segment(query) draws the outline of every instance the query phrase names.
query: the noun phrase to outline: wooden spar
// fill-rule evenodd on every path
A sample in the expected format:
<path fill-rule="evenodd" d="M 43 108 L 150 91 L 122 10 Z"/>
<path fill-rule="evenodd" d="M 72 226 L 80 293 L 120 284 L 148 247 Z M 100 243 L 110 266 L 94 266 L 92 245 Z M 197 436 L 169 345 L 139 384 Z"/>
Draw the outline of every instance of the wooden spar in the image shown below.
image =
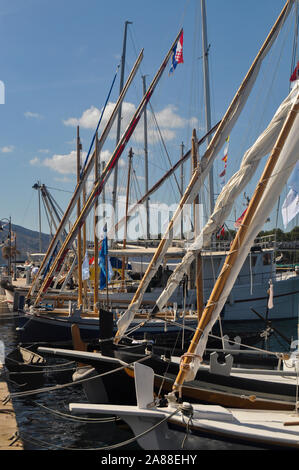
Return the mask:
<path fill-rule="evenodd" d="M 87 303 L 88 303 L 87 288 L 87 281 L 86 278 L 83 282 L 83 302 L 85 309 L 89 307 Z M 87 248 L 86 226 L 86 223 L 84 222 L 82 227 L 83 237 L 83 249 L 84 257 L 86 256 Z M 85 205 L 86 201 L 86 183 L 84 183 L 83 188 L 83 192 L 82 196 L 83 200 L 83 206 Z"/>
<path fill-rule="evenodd" d="M 197 130 L 193 129 L 192 140 L 192 146 L 191 150 L 192 156 L 192 174 L 197 171 L 198 167 L 198 151 L 197 138 L 196 131 Z M 194 229 L 194 233 L 195 237 L 200 234 L 199 233 L 199 225 L 198 214 L 199 198 L 198 194 L 197 194 L 193 202 L 193 211 Z"/>
<path fill-rule="evenodd" d="M 240 102 L 240 96 L 244 90 L 247 84 L 253 75 L 258 62 L 265 51 L 269 46 L 276 33 L 278 28 L 283 20 L 290 4 L 293 3 L 293 0 L 288 0 L 260 50 L 253 62 L 248 72 L 234 97 L 209 144 L 205 153 L 201 160 L 201 165 L 204 166 L 212 157 L 215 148 L 222 134 L 224 134 L 227 122 L 231 119 L 236 112 L 238 103 Z M 191 197 L 193 188 L 201 174 L 197 171 L 193 173 L 193 174 L 186 190 L 180 201 L 177 209 L 173 216 L 155 253 L 151 260 L 134 296 L 130 304 L 128 309 L 135 308 L 140 300 L 140 296 L 145 287 L 146 283 L 149 283 L 151 278 L 155 273 L 159 266 L 159 260 L 164 254 L 167 248 L 167 241 L 173 229 L 174 224 L 187 202 L 191 202 Z M 156 313 L 158 307 L 156 306 L 152 312 L 152 314 Z M 117 332 L 117 342 L 119 339 L 119 332 Z"/>
<path fill-rule="evenodd" d="M 203 73 L 204 89 L 205 111 L 205 116 L 206 130 L 208 131 L 211 126 L 210 94 L 209 66 L 209 48 L 207 38 L 206 12 L 206 4 L 205 0 L 201 0 L 201 7 L 202 29 L 202 53 Z M 209 203 L 210 215 L 214 212 L 214 185 L 213 168 L 212 164 L 208 177 L 209 183 Z"/>
<path fill-rule="evenodd" d="M 95 200 L 94 215 L 94 304 L 93 308 L 95 313 L 99 313 L 98 304 L 99 272 L 99 268 L 98 261 L 99 251 L 98 246 L 99 242 L 97 234 L 98 226 L 97 228 L 98 216 L 97 212 L 98 208 L 98 196 Z M 97 181 L 99 168 L 98 167 L 99 163 L 98 144 L 98 133 L 96 133 L 95 145 L 94 172 L 94 180 Z"/>
<path fill-rule="evenodd" d="M 196 350 L 196 347 L 203 333 L 211 318 L 217 304 L 221 296 L 229 275 L 242 247 L 248 229 L 254 216 L 272 174 L 285 142 L 290 132 L 299 111 L 299 95 L 298 93 L 295 103 L 292 107 L 270 155 L 261 177 L 253 194 L 241 225 L 233 241 L 229 252 L 225 260 L 221 271 L 215 284 L 201 318 L 199 322 L 195 333 L 187 353 L 184 358 L 183 362 L 173 387 L 174 392 L 179 390 L 183 383 L 189 365 Z"/>
<path fill-rule="evenodd" d="M 132 148 L 131 148 L 129 152 L 128 159 L 129 159 L 128 168 L 127 184 L 126 193 L 126 199 L 125 216 L 126 218 L 124 231 L 123 248 L 126 248 L 127 234 L 127 230 L 128 212 L 129 198 L 130 190 L 130 186 L 131 170 L 133 153 Z M 123 287 L 124 287 L 125 274 L 125 270 L 126 258 L 122 256 L 122 271 L 121 276 Z"/>
<path fill-rule="evenodd" d="M 104 206 L 106 202 L 105 199 L 105 186 L 102 191 L 102 202 Z M 101 174 L 104 170 L 105 166 L 105 162 L 103 162 L 105 161 L 101 162 Z M 103 213 L 104 218 L 105 217 L 105 213 Z"/>
<path fill-rule="evenodd" d="M 203 309 L 204 302 L 203 299 L 203 290 L 202 267 L 202 260 L 200 251 L 197 255 L 195 262 L 196 264 L 196 284 L 197 306 L 197 312 L 198 320 L 200 319 Z M 193 172 L 197 170 L 198 164 L 198 145 L 196 132 L 194 128 L 192 139 L 192 160 Z M 199 234 L 199 195 L 196 195 L 193 205 L 194 221 L 194 232 L 196 238 Z"/>
<path fill-rule="evenodd" d="M 199 321 L 201 318 L 204 306 L 203 289 L 203 275 L 202 277 L 203 269 L 203 265 L 201 253 L 200 251 L 197 255 L 196 262 L 196 284 L 197 306 L 197 316 Z"/>
<path fill-rule="evenodd" d="M 184 166 L 183 162 L 180 166 L 180 174 L 181 190 L 181 194 L 185 193 L 184 192 Z M 181 218 L 181 237 L 182 241 L 184 237 L 184 221 L 182 216 Z M 182 141 L 181 148 L 181 159 L 183 158 L 184 154 L 184 144 Z"/>
<path fill-rule="evenodd" d="M 128 218 L 134 213 L 139 204 L 141 204 L 162 185 L 164 181 L 172 175 L 179 167 L 181 165 L 190 157 L 191 153 L 191 149 L 190 149 L 162 176 L 150 189 L 147 193 L 142 196 L 133 207 L 129 210 L 128 214 Z M 217 128 L 220 123 L 220 120 L 214 127 L 199 140 L 198 145 L 199 146 L 206 140 L 208 136 L 212 134 Z M 115 232 L 116 234 L 127 218 L 125 216 L 115 225 Z"/>
<path fill-rule="evenodd" d="M 82 256 L 81 233 L 81 228 L 78 232 L 77 243 L 78 274 L 78 307 L 79 309 L 82 305 Z M 80 180 L 81 162 L 81 146 L 79 132 L 79 126 L 77 126 L 77 186 Z M 81 209 L 80 198 L 79 196 L 77 203 L 77 216 L 79 216 Z"/>
<path fill-rule="evenodd" d="M 129 21 L 126 21 L 125 23 L 123 43 L 123 47 L 121 61 L 120 89 L 118 93 L 121 93 L 123 87 L 126 56 L 127 31 L 128 24 L 133 24 Z M 118 176 L 118 163 L 116 163 L 114 170 L 114 175 L 112 197 L 112 202 L 114 213 L 115 215 L 116 213 L 117 188 Z M 116 137 L 116 141 L 115 145 L 117 145 L 119 141 L 121 133 L 122 107 L 121 105 L 118 113 L 117 126 Z"/>
<path fill-rule="evenodd" d="M 27 296 L 28 300 L 34 292 L 37 285 L 37 281 L 40 275 L 52 256 L 57 245 L 58 241 L 61 236 L 71 214 L 75 207 L 79 197 L 83 190 L 83 182 L 85 182 L 93 169 L 93 166 L 94 152 L 87 163 L 79 183 L 76 187 L 73 196 L 61 220 L 57 231 L 50 243 L 46 254 L 42 262 L 36 277 L 29 290 Z M 130 86 L 135 76 L 143 58 L 143 49 L 142 49 L 134 65 L 118 99 L 111 115 L 101 135 L 98 145 L 98 150 L 100 152 L 104 144 L 114 122 L 120 106 L 123 101 Z"/>
<path fill-rule="evenodd" d="M 148 179 L 149 175 L 148 166 L 148 141 L 147 118 L 147 109 L 145 106 L 144 113 L 144 161 L 145 165 L 144 169 L 145 173 L 145 193 L 147 193 L 149 188 L 148 187 Z M 150 215 L 149 202 L 149 198 L 147 197 L 145 201 L 146 211 L 146 237 L 149 241 L 150 237 Z M 143 92 L 145 95 L 146 91 L 146 75 L 142 76 L 143 86 Z"/>
<path fill-rule="evenodd" d="M 139 121 L 145 106 L 149 101 L 163 73 L 172 54 L 174 46 L 175 46 L 182 32 L 181 29 L 163 61 L 160 67 L 146 93 L 143 97 L 127 128 L 115 149 L 102 174 L 92 190 L 86 203 L 82 209 L 80 215 L 75 222 L 60 250 L 53 262 L 40 288 L 35 300 L 34 305 L 36 307 L 40 301 L 42 294 L 47 291 L 48 288 L 51 283 L 53 276 L 59 267 L 67 253 L 71 242 L 76 236 L 78 230 L 88 215 L 94 203 L 95 196 L 100 194 L 110 175 L 116 163 L 119 159 L 124 149 L 135 129 Z"/>

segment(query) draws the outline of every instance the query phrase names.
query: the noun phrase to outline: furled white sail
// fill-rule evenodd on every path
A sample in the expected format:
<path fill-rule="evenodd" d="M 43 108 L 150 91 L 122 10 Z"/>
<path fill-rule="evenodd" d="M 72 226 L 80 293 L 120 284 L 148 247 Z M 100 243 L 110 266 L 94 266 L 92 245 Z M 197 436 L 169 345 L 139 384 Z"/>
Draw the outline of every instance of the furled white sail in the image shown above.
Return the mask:
<path fill-rule="evenodd" d="M 288 114 L 296 98 L 299 88 L 299 81 L 291 91 L 285 100 L 282 102 L 268 126 L 258 138 L 252 147 L 247 150 L 244 154 L 240 168 L 230 179 L 224 187 L 217 199 L 213 213 L 199 235 L 188 249 L 186 254 L 169 279 L 167 285 L 156 302 L 157 306 L 161 309 L 165 306 L 168 300 L 179 284 L 183 276 L 192 262 L 195 258 L 196 252 L 209 244 L 212 233 L 222 226 L 227 219 L 232 209 L 234 201 L 244 189 L 253 176 L 262 158 L 270 152 L 276 140 Z"/>
<path fill-rule="evenodd" d="M 155 255 L 151 262 L 131 303 L 126 311 L 118 321 L 118 338 L 124 334 L 132 321 L 141 303 L 144 294 L 151 280 L 162 263 L 165 255 L 172 241 L 175 226 L 179 221 L 183 208 L 185 204 L 191 204 L 194 200 L 200 189 L 204 180 L 209 173 L 214 161 L 224 144 L 226 139 L 231 132 L 245 105 L 253 87 L 264 59 L 272 46 L 290 11 L 294 2 L 290 0 L 275 25 L 255 59 L 249 71 L 235 96 L 199 164 L 198 171 L 193 175 L 173 217 L 168 226 Z"/>
<path fill-rule="evenodd" d="M 195 354 L 190 368 L 185 377 L 185 381 L 192 380 L 196 374 L 200 361 L 199 357 L 202 357 L 208 338 L 209 333 L 217 320 L 223 308 L 243 264 L 258 233 L 263 226 L 267 217 L 275 205 L 280 194 L 299 158 L 298 147 L 299 149 L 299 116 L 297 111 L 293 126 L 289 132 L 272 173 L 271 180 L 267 182 L 267 185 L 255 212 L 252 220 L 250 226 L 248 226 L 244 240 L 238 252 L 237 259 L 231 269 L 226 282 L 216 306 L 209 322 L 205 328 L 200 338 L 194 353 Z M 299 102 L 298 89 L 295 104 L 298 108 Z"/>

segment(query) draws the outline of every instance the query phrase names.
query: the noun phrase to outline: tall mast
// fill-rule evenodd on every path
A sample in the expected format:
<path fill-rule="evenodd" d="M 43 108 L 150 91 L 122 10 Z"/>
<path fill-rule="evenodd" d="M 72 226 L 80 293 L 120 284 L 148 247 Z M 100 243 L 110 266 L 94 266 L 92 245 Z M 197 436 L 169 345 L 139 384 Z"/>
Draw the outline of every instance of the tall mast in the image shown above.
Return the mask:
<path fill-rule="evenodd" d="M 148 150 L 147 129 L 147 108 L 145 105 L 144 112 L 144 148 L 145 170 L 145 193 L 148 193 Z M 147 197 L 145 203 L 146 201 L 146 235 L 148 241 L 150 238 L 150 228 L 149 207 L 149 198 Z M 145 96 L 146 90 L 146 76 L 142 76 L 143 84 L 143 93 Z"/>
<path fill-rule="evenodd" d="M 185 193 L 184 192 L 184 164 L 182 163 L 180 167 L 180 176 L 181 190 L 181 194 Z M 184 235 L 184 226 L 183 213 L 181 216 L 181 238 L 183 241 Z M 184 156 L 184 144 L 182 141 L 181 148 L 181 160 Z"/>
<path fill-rule="evenodd" d="M 82 306 L 82 269 L 82 246 L 81 231 L 81 227 L 78 232 L 77 241 L 77 254 L 78 264 L 77 262 L 78 270 L 78 309 Z M 81 163 L 81 147 L 79 131 L 79 126 L 77 126 L 77 185 L 80 181 Z M 77 216 L 79 216 L 81 209 L 81 199 L 79 196 L 77 203 Z"/>
<path fill-rule="evenodd" d="M 40 182 L 38 182 L 38 199 L 39 217 L 39 250 L 40 254 L 42 251 L 42 247 L 41 230 L 41 190 L 40 186 L 41 186 Z"/>
<path fill-rule="evenodd" d="M 123 43 L 123 47 L 121 63 L 120 87 L 119 93 L 121 94 L 123 88 L 124 82 L 125 60 L 126 52 L 127 34 L 127 30 L 128 24 L 133 24 L 129 21 L 126 21 L 125 23 Z M 113 187 L 112 198 L 114 213 L 116 217 L 116 198 L 117 194 L 118 172 L 118 163 L 116 163 L 114 171 L 114 176 Z M 121 121 L 122 107 L 122 103 L 119 108 L 117 123 L 116 147 L 119 141 L 121 132 Z"/>
<path fill-rule="evenodd" d="M 130 189 L 130 184 L 131 174 L 132 162 L 133 152 L 131 147 L 130 149 L 128 159 L 129 160 L 128 165 L 127 185 L 126 192 L 126 196 L 125 217 L 126 218 L 124 230 L 123 249 L 127 248 L 126 247 L 127 241 L 127 232 L 128 210 L 129 201 Z M 124 255 L 122 258 L 122 273 L 121 277 L 122 281 L 122 287 L 126 286 L 125 285 L 124 280 L 125 282 L 125 270 L 126 258 Z"/>
<path fill-rule="evenodd" d="M 95 198 L 94 213 L 94 303 L 93 307 L 94 309 L 94 313 L 98 313 L 98 294 L 99 272 L 98 258 L 99 254 L 98 243 L 99 243 L 97 231 L 98 229 L 97 225 L 98 219 L 98 197 Z M 97 181 L 99 172 L 99 166 L 98 143 L 98 133 L 96 133 L 95 146 L 94 172 L 94 178 L 95 182 Z"/>
<path fill-rule="evenodd" d="M 205 0 L 201 0 L 202 31 L 202 39 L 203 61 L 203 68 L 204 86 L 205 108 L 206 133 L 210 131 L 211 125 L 210 98 L 209 70 L 209 60 L 208 62 L 209 47 L 207 41 L 206 11 Z M 209 174 L 209 206 L 210 214 L 212 214 L 214 209 L 214 188 L 213 169 L 212 165 Z M 212 139 L 208 138 L 207 145 Z"/>

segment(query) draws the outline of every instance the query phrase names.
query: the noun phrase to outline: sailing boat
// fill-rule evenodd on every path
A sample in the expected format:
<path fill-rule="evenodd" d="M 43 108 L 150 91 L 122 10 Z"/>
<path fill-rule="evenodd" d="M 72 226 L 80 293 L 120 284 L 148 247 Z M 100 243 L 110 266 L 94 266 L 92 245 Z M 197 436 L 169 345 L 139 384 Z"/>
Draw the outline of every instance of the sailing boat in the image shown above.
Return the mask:
<path fill-rule="evenodd" d="M 122 417 L 132 428 L 136 436 L 140 435 L 138 442 L 144 449 L 178 449 L 183 440 L 187 438 L 187 448 L 196 448 L 195 435 L 215 435 L 231 440 L 236 440 L 260 446 L 290 448 L 299 448 L 298 439 L 299 425 L 298 416 L 295 409 L 290 412 L 259 411 L 228 409 L 217 405 L 211 406 L 199 404 L 182 403 L 182 386 L 185 380 L 191 381 L 194 377 L 206 343 L 208 334 L 219 313 L 223 299 L 229 293 L 229 282 L 233 282 L 241 261 L 238 260 L 236 254 L 241 252 L 241 258 L 246 256 L 256 233 L 263 224 L 265 216 L 273 206 L 274 195 L 278 196 L 297 160 L 296 148 L 299 144 L 299 85 L 296 90 L 295 101 L 267 163 L 247 211 L 244 221 L 235 238 L 223 269 L 218 279 L 202 316 L 190 347 L 183 359 L 180 370 L 175 382 L 172 393 L 166 396 L 168 401 L 167 406 L 158 407 L 155 402 L 153 393 L 154 373 L 152 369 L 137 363 L 134 370 L 137 401 L 137 407 L 110 405 L 70 404 L 70 410 L 75 413 L 112 413 Z M 191 432 L 191 447 L 188 446 L 188 432 Z M 173 431 L 171 426 L 175 426 L 177 430 Z M 178 401 L 176 393 L 181 397 Z"/>
<path fill-rule="evenodd" d="M 187 353 L 183 356 L 181 366 L 172 391 L 167 397 L 167 406 L 160 406 L 155 401 L 153 392 L 154 373 L 149 367 L 135 363 L 135 378 L 137 407 L 109 405 L 94 405 L 70 404 L 71 411 L 77 413 L 111 413 L 122 417 L 132 428 L 141 446 L 146 449 L 180 449 L 182 442 L 187 444 L 187 448 L 198 448 L 197 435 L 213 435 L 230 440 L 236 440 L 256 445 L 270 447 L 299 448 L 298 438 L 299 424 L 296 408 L 293 412 L 275 412 L 229 409 L 219 406 L 183 403 L 182 388 L 184 381 L 189 381 L 193 379 L 200 364 L 211 328 L 217 320 L 244 261 L 256 236 L 274 205 L 298 159 L 299 131 L 299 86 L 297 85 L 291 93 L 291 106 L 275 140 L 273 148 L 240 227 L 232 244 L 228 255 L 205 308 L 200 318 L 196 332 Z M 129 318 L 137 307 L 141 298 L 136 295 L 129 310 Z M 197 177 L 191 179 L 187 196 L 191 193 L 196 194 L 195 190 Z M 280 21 L 293 5 L 293 1 L 288 1 L 279 17 Z M 183 196 L 180 206 L 188 198 Z M 158 252 L 155 261 L 160 257 Z M 208 148 L 208 152 L 212 147 L 212 143 Z M 171 223 L 169 229 L 173 229 Z M 192 436 L 188 439 L 191 432 Z"/>
<path fill-rule="evenodd" d="M 47 318 L 43 315 L 39 308 L 39 302 L 46 297 L 47 291 L 52 280 L 69 249 L 69 245 L 76 235 L 89 212 L 94 202 L 98 195 L 102 190 L 111 170 L 119 157 L 129 137 L 134 130 L 136 123 L 134 119 L 126 132 L 125 141 L 123 138 L 121 145 L 118 146 L 105 170 L 99 181 L 103 177 L 102 184 L 98 181 L 95 188 L 90 195 L 75 224 L 69 236 L 65 241 L 58 255 L 52 264 L 49 272 L 42 281 L 42 284 L 25 320 L 32 320 L 27 324 L 31 327 L 36 320 L 39 332 L 43 322 L 47 332 L 50 332 L 50 325 L 53 324 L 56 336 L 59 326 L 66 326 L 69 331 L 72 321 L 78 321 L 78 318 L 73 318 L 70 312 L 65 312 L 65 317 L 70 317 L 67 322 L 66 318 L 61 319 Z M 243 305 L 244 311 L 248 312 L 251 318 L 255 318 L 248 306 L 252 302 L 252 298 L 246 299 L 246 294 L 248 290 L 248 282 L 244 282 L 244 285 L 238 287 L 238 295 L 231 296 L 229 304 L 226 307 L 226 320 L 232 320 L 237 318 L 240 314 L 240 305 Z M 91 163 L 94 157 L 95 151 L 93 156 L 83 173 L 84 173 L 82 180 L 79 180 L 75 193 L 69 206 L 45 257 L 37 277 L 39 280 L 42 270 L 51 259 L 54 253 L 55 245 L 70 212 L 74 207 L 77 200 L 84 181 L 91 170 Z M 258 252 L 253 256 L 256 262 L 254 270 L 258 271 L 263 265 L 267 277 L 271 276 L 272 270 L 272 262 L 263 263 L 264 253 Z M 279 286 L 281 289 L 279 293 L 280 297 L 284 299 L 284 302 L 291 297 L 293 290 L 292 280 L 281 281 Z M 93 318 L 82 320 L 82 328 L 84 331 L 88 330 L 89 334 L 97 334 L 98 330 L 98 326 L 97 319 Z M 133 300 L 130 305 L 129 312 L 132 308 L 132 305 L 137 308 L 138 307 L 135 301 L 136 298 L 140 297 L 142 292 L 142 297 L 144 300 L 146 296 L 145 291 L 148 286 L 148 281 L 146 286 L 144 283 L 137 290 L 136 295 L 133 296 Z M 258 310 L 264 306 L 266 298 L 265 287 L 261 286 L 261 291 L 257 291 L 256 295 L 260 303 L 254 307 Z M 163 257 L 165 257 L 167 250 L 169 250 L 169 244 L 166 243 L 163 247 L 163 253 L 157 262 L 154 256 L 149 266 L 150 272 L 153 265 L 159 266 Z M 33 297 L 33 294 L 37 286 L 37 280 L 35 280 L 27 296 L 27 302 L 30 303 Z M 244 281 L 249 278 L 248 270 L 247 259 L 242 269 L 247 272 L 245 277 L 242 272 L 240 278 Z M 147 103 L 156 84 L 153 85 L 145 95 L 145 99 L 142 106 Z M 214 257 L 220 268 L 221 262 L 219 261 L 224 259 L 224 254 L 217 253 Z M 118 300 L 128 301 L 128 296 L 117 295 Z M 292 309 L 288 309 L 291 315 L 295 314 L 296 306 L 291 305 Z M 106 135 L 111 125 L 112 120 L 104 131 L 103 135 Z M 207 289 L 205 293 L 207 299 L 211 286 L 207 285 Z M 162 73 L 167 61 L 164 62 L 158 74 Z M 203 168 L 207 171 L 209 166 L 206 161 Z M 223 125 L 217 134 L 217 139 L 223 130 Z M 99 147 L 103 146 L 104 138 L 101 138 Z M 140 113 L 138 112 L 134 118 L 139 119 Z M 127 315 L 124 315 L 121 321 L 122 323 Z M 166 304 L 163 299 L 162 309 Z M 218 148 L 221 142 L 221 138 L 217 145 Z M 153 270 L 149 277 L 152 277 L 154 273 Z M 177 282 L 175 279 L 174 284 L 177 288 Z M 283 311 L 277 307 L 277 312 Z M 207 158 L 208 154 L 205 154 L 205 161 Z M 207 262 L 209 262 L 209 256 L 207 256 Z M 34 311 L 38 314 L 34 317 Z M 233 312 L 230 317 L 230 310 Z M 120 298 L 125 296 L 125 300 Z M 278 302 L 274 304 L 278 307 Z M 240 110 L 243 106 L 239 105 Z M 252 81 L 252 77 L 248 81 Z M 251 85 L 249 82 L 249 89 Z M 184 259 L 184 266 L 186 264 Z M 155 303 L 158 305 L 159 301 Z M 196 321 L 195 317 L 193 320 Z"/>

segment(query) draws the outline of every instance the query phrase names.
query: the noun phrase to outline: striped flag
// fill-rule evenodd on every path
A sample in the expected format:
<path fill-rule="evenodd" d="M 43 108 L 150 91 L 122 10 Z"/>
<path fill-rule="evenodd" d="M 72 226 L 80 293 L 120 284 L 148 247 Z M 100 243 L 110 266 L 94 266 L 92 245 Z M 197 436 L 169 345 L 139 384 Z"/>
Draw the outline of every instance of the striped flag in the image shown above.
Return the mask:
<path fill-rule="evenodd" d="M 234 228 L 239 228 L 242 223 L 243 220 L 246 212 L 247 211 L 247 207 L 244 212 L 241 215 L 236 221 L 234 225 L 236 227 Z"/>
<path fill-rule="evenodd" d="M 228 154 L 229 142 L 230 136 L 229 136 L 226 138 L 224 150 L 224 155 L 222 159 L 222 160 L 225 164 L 223 171 L 219 174 L 219 177 L 223 179 L 226 173 L 227 163 Z M 221 185 L 224 185 L 225 183 L 225 179 L 224 179 L 221 181 Z"/>
<path fill-rule="evenodd" d="M 183 63 L 183 30 L 176 44 L 173 49 L 172 59 L 172 63 L 171 67 L 169 71 L 169 75 L 173 73 L 178 63 Z"/>

